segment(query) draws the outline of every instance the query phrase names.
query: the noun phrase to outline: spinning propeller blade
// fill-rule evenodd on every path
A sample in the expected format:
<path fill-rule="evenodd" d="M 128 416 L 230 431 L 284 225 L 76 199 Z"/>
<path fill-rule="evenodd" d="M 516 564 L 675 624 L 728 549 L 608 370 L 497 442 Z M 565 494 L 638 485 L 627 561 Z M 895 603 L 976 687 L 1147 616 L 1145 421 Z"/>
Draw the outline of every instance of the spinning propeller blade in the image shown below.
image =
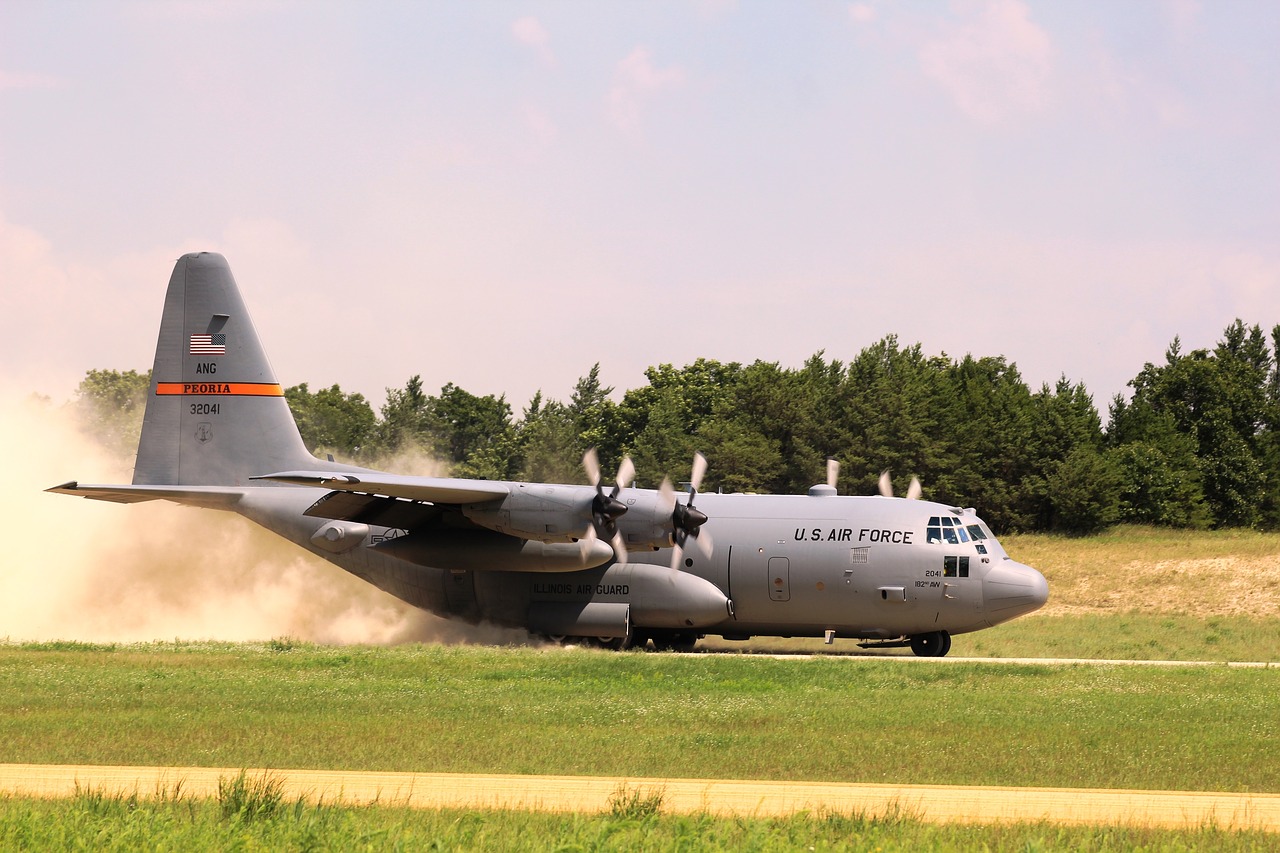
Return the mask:
<path fill-rule="evenodd" d="M 683 558 L 683 552 L 687 541 L 691 538 L 704 556 L 710 556 L 712 544 L 709 534 L 700 530 L 709 518 L 694 506 L 696 495 L 707 468 L 707 462 L 705 456 L 699 452 L 695 454 L 692 468 L 688 502 L 682 505 L 676 500 L 672 513 L 674 544 L 672 560 L 672 569 L 678 569 Z"/>
<path fill-rule="evenodd" d="M 889 471 L 885 470 L 880 474 L 878 489 L 880 495 L 887 497 L 893 497 L 894 495 Z M 908 500 L 917 500 L 921 498 L 922 494 L 922 486 L 918 477 L 913 475 L 905 498 Z"/>
<path fill-rule="evenodd" d="M 596 495 L 591 504 L 592 521 L 580 542 L 600 538 L 607 539 L 613 547 L 616 561 L 625 563 L 627 555 L 624 540 L 617 526 L 617 519 L 627 512 L 628 506 L 617 499 L 620 492 L 630 484 L 635 472 L 634 464 L 629 457 L 625 457 L 619 467 L 615 485 L 607 495 L 601 482 L 599 460 L 593 447 L 584 454 L 583 467 L 596 491 Z M 590 546 L 583 546 L 584 555 Z"/>
<path fill-rule="evenodd" d="M 913 476 L 906 495 L 906 499 L 911 500 L 919 500 L 922 494 L 922 486 L 918 477 Z"/>

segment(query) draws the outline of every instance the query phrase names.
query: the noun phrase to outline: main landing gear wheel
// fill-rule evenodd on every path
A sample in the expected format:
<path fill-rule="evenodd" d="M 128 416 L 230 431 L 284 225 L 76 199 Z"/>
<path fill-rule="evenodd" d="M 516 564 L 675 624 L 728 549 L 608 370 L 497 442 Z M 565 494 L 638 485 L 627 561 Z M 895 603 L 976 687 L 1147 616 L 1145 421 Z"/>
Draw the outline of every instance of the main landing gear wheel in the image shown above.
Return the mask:
<path fill-rule="evenodd" d="M 951 637 L 947 631 L 939 631 L 910 637 L 910 647 L 915 656 L 926 657 L 943 657 L 948 653 L 951 647 Z"/>
<path fill-rule="evenodd" d="M 600 637 L 586 638 L 587 642 L 600 648 L 608 650 L 619 651 L 627 650 L 632 648 L 634 640 L 634 634 L 629 630 L 626 635 L 622 637 Z"/>
<path fill-rule="evenodd" d="M 699 634 L 688 632 L 659 632 L 654 634 L 653 639 L 655 649 L 659 651 L 692 652 L 696 646 L 699 639 Z"/>

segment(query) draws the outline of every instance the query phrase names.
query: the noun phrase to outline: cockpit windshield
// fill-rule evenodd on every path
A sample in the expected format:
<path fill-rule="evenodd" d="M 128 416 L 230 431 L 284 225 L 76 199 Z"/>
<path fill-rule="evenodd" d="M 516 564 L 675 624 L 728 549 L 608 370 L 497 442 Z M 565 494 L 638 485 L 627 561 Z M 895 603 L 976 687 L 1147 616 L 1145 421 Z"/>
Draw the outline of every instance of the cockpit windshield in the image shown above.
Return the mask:
<path fill-rule="evenodd" d="M 943 517 L 930 517 L 926 535 L 926 541 L 931 544 L 945 543 L 952 544 L 968 543 L 971 538 L 977 539 L 986 537 L 971 535 L 971 530 L 979 525 L 972 525 L 967 529 L 957 518 L 943 516 Z"/>
<path fill-rule="evenodd" d="M 929 517 L 926 533 L 926 542 L 933 544 L 963 544 L 972 542 L 977 544 L 980 553 L 986 553 L 985 548 L 982 544 L 984 540 L 991 540 L 995 538 L 981 521 L 973 519 L 967 523 L 958 518 L 947 516 Z"/>

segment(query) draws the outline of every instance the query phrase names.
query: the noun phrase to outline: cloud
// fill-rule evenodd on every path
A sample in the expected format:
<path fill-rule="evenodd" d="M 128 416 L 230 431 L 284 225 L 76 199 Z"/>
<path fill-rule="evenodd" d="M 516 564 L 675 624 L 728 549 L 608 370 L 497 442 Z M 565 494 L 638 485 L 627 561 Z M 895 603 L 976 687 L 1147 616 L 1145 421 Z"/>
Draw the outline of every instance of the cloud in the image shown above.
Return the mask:
<path fill-rule="evenodd" d="M 58 78 L 50 75 L 35 73 L 13 72 L 0 70 L 0 91 L 13 90 L 48 89 L 56 88 L 59 84 Z"/>
<path fill-rule="evenodd" d="M 1161 8 L 1168 17 L 1174 38 L 1179 42 L 1189 41 L 1199 27 L 1201 14 L 1203 10 L 1200 0 L 1172 0 L 1174 1 Z"/>
<path fill-rule="evenodd" d="M 88 367 L 144 368 L 151 363 L 155 316 L 149 302 L 140 298 L 151 282 L 152 270 L 168 268 L 180 252 L 134 252 L 79 261 L 63 256 L 50 240 L 36 230 L 8 221 L 0 210 L 0 263 L 6 285 L 0 292 L 0 312 L 11 320 L 4 349 L 0 351 L 0 371 L 13 386 L 61 399 L 73 389 Z"/>
<path fill-rule="evenodd" d="M 1013 113 L 1034 112 L 1043 107 L 1054 53 L 1050 39 L 1044 30 L 1031 21 L 1027 5 L 1019 0 L 990 0 L 973 7 L 977 11 L 968 21 L 951 32 L 926 42 L 918 53 L 923 73 L 945 88 L 961 111 L 972 118 L 985 123 L 995 122 Z"/>
<path fill-rule="evenodd" d="M 12 387 L 61 399 L 68 397 L 88 368 L 147 370 L 152 365 L 158 310 L 175 260 L 188 251 L 215 251 L 226 254 L 236 269 L 265 284 L 258 298 L 268 325 L 275 318 L 295 318 L 317 310 L 315 298 L 299 305 L 297 295 L 318 279 L 316 254 L 285 224 L 274 219 L 248 217 L 231 220 L 218 237 L 188 237 L 174 243 L 118 252 L 77 254 L 58 245 L 38 231 L 8 220 L 0 209 L 0 264 L 7 286 L 0 291 L 0 312 L 15 320 L 7 334 L 7 345 L 0 353 L 0 372 Z"/>
<path fill-rule="evenodd" d="M 849 8 L 850 19 L 856 24 L 867 24 L 876 20 L 878 13 L 875 7 L 869 3 L 859 2 L 852 4 Z"/>
<path fill-rule="evenodd" d="M 533 49 L 538 58 L 543 64 L 553 67 L 557 64 L 555 56 L 550 46 L 550 36 L 548 32 L 538 19 L 532 16 L 525 16 L 512 23 L 511 32 L 518 42 Z"/>
<path fill-rule="evenodd" d="M 615 126 L 625 131 L 635 130 L 640 125 L 640 104 L 663 90 L 681 87 L 686 79 L 682 67 L 675 65 L 660 69 L 655 66 L 650 50 L 642 46 L 636 48 L 616 66 L 613 85 L 608 96 L 609 114 Z"/>
<path fill-rule="evenodd" d="M 540 146 L 545 147 L 554 143 L 558 135 L 558 129 L 555 123 L 545 110 L 533 104 L 524 104 L 522 108 L 522 115 L 532 137 Z"/>

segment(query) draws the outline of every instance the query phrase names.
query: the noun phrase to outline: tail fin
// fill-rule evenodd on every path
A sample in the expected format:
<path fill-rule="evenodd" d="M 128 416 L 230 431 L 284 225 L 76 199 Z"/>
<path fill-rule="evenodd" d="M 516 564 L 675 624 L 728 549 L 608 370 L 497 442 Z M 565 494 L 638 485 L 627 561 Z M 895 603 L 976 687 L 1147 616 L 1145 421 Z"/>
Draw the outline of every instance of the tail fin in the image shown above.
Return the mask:
<path fill-rule="evenodd" d="M 167 291 L 133 481 L 137 485 L 247 485 L 252 475 L 311 466 L 316 460 L 306 450 L 282 390 L 271 369 L 227 263 L 219 253 L 185 254 L 176 264 Z"/>

